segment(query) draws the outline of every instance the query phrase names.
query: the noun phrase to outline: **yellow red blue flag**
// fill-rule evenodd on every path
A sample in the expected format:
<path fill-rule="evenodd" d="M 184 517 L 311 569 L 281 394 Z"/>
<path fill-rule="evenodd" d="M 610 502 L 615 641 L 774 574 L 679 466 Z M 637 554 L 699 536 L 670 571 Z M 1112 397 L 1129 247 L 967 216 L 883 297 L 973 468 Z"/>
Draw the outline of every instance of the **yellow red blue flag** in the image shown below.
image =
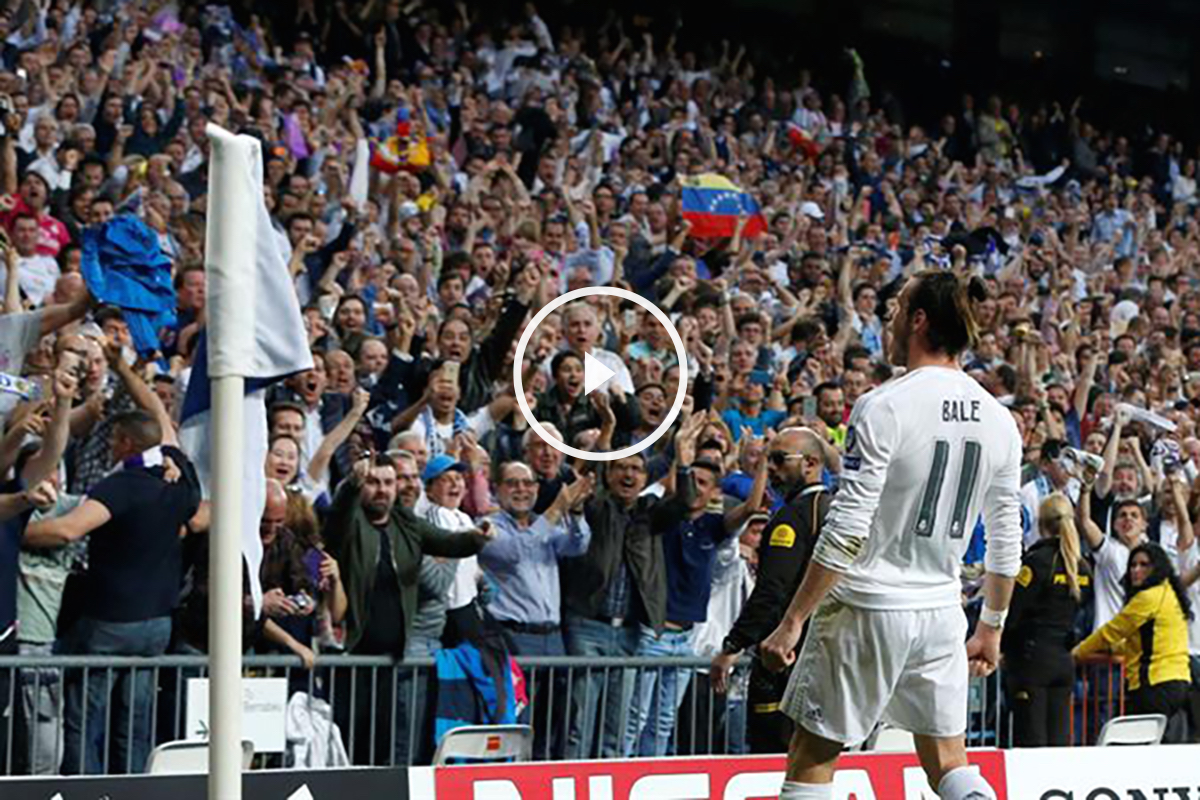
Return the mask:
<path fill-rule="evenodd" d="M 691 236 L 703 239 L 728 238 L 734 235 L 739 217 L 745 215 L 747 219 L 742 236 L 751 237 L 765 232 L 767 225 L 756 200 L 725 177 L 714 173 L 705 173 L 682 179 L 681 205 L 683 217 L 692 223 Z"/>

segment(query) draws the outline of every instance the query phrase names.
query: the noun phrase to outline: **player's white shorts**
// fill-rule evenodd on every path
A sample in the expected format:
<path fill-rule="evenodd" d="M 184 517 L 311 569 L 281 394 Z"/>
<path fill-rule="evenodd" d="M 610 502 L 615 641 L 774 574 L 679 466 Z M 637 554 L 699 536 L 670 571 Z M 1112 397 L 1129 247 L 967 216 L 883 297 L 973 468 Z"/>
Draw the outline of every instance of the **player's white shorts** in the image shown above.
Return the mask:
<path fill-rule="evenodd" d="M 967 622 L 961 607 L 924 610 L 877 611 L 851 607 L 829 597 L 820 605 L 811 620 L 808 633 L 782 701 L 782 711 L 810 732 L 827 739 L 851 745 L 865 741 L 881 720 L 915 734 L 949 738 L 966 732 L 969 676 L 965 645 Z"/>

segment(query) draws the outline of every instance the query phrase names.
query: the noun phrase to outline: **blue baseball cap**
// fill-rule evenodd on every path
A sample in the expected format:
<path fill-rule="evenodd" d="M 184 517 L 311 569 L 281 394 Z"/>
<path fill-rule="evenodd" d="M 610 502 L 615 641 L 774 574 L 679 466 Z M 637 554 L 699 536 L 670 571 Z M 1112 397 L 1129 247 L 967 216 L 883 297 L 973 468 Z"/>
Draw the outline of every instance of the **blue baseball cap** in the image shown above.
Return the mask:
<path fill-rule="evenodd" d="M 423 481 L 428 482 L 437 478 L 449 471 L 467 472 L 466 465 L 445 454 L 439 454 L 429 459 L 422 474 Z"/>

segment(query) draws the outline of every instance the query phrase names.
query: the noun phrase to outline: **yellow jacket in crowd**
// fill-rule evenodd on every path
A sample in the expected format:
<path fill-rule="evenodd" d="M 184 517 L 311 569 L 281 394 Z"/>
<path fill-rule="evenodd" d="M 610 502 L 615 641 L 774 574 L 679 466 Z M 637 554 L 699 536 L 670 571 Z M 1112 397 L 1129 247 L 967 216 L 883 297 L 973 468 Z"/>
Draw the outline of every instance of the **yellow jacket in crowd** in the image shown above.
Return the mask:
<path fill-rule="evenodd" d="M 1112 620 L 1094 632 L 1075 648 L 1075 658 L 1083 658 L 1106 652 L 1125 656 L 1127 683 L 1130 691 L 1171 681 L 1190 681 L 1187 622 L 1175 593 L 1168 581 L 1138 592 Z"/>

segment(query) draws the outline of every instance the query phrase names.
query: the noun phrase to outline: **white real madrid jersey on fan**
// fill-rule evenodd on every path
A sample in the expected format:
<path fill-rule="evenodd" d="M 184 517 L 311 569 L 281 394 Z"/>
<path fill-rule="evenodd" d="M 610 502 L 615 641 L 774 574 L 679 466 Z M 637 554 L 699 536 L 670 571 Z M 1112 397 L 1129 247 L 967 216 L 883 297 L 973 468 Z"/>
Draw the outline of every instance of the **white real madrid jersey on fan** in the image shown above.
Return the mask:
<path fill-rule="evenodd" d="M 833 592 L 836 598 L 852 606 L 883 610 L 935 608 L 960 605 L 960 567 L 982 509 L 991 551 L 1011 553 L 1021 535 L 1019 493 L 1021 442 L 1012 414 L 963 371 L 940 367 L 922 367 L 869 393 L 857 402 L 851 416 L 840 487 L 825 523 L 826 531 L 842 529 L 856 537 L 866 537 L 862 551 Z"/>

